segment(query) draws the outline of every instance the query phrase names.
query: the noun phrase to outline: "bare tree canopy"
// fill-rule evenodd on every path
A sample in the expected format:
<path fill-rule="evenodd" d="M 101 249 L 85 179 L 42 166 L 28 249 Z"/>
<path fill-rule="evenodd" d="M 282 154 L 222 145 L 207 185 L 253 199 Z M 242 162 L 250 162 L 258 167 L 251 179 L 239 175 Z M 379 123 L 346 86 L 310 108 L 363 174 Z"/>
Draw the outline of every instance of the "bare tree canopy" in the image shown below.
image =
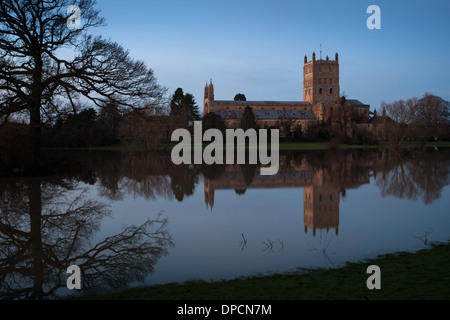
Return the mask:
<path fill-rule="evenodd" d="M 449 112 L 450 106 L 448 101 L 446 101 L 440 97 L 427 93 L 417 102 L 417 106 L 415 122 L 417 127 L 417 136 L 422 140 L 426 140 L 432 137 L 436 139 L 445 129 L 445 125 L 447 125 L 449 120 Z"/>
<path fill-rule="evenodd" d="M 401 100 L 390 103 L 382 102 L 381 106 L 384 111 L 387 115 L 392 121 L 387 125 L 386 123 L 389 138 L 393 141 L 398 145 L 406 138 L 412 133 L 411 126 L 415 120 L 415 116 L 417 108 L 417 103 L 418 99 L 414 97 L 406 101 L 405 100 Z"/>
<path fill-rule="evenodd" d="M 436 138 L 444 132 L 449 120 L 449 103 L 440 97 L 425 93 L 421 99 L 415 97 L 407 100 L 401 100 L 390 103 L 383 102 L 381 106 L 383 109 L 383 119 L 387 115 L 391 121 L 387 129 L 391 140 L 399 144 L 408 137 L 424 142 L 431 138 Z"/>
<path fill-rule="evenodd" d="M 86 33 L 90 28 L 104 26 L 104 20 L 95 8 L 95 0 L 1 0 L 0 5 L 0 118 L 3 122 L 11 115 L 18 112 L 28 112 L 34 138 L 35 148 L 39 150 L 39 139 L 42 120 L 49 117 L 61 108 L 61 101 L 66 101 L 75 109 L 78 101 L 88 100 L 98 106 L 112 101 L 126 107 L 135 108 L 142 108 L 149 105 L 155 106 L 161 103 L 166 89 L 159 86 L 152 70 L 142 61 L 132 59 L 127 51 L 117 43 Z M 68 28 L 68 21 L 72 14 L 68 8 L 75 5 L 80 9 L 81 25 L 79 29 Z"/>

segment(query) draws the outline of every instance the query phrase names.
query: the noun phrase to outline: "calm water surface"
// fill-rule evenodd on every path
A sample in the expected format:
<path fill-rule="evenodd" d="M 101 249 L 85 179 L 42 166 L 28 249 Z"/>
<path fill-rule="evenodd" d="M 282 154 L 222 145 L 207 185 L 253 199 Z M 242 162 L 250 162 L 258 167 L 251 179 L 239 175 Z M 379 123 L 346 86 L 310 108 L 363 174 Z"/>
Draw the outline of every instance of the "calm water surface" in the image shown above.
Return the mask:
<path fill-rule="evenodd" d="M 106 153 L 66 153 L 52 156 L 53 172 L 44 177 L 0 178 L 0 299 L 50 298 L 70 293 L 65 289 L 68 265 L 77 265 L 81 267 L 83 288 L 98 290 L 193 280 L 219 280 L 259 274 L 290 272 L 302 268 L 330 268 L 382 254 L 400 251 L 415 251 L 429 247 L 430 243 L 450 240 L 450 150 L 415 151 L 376 150 L 329 152 L 300 152 L 282 154 L 282 166 L 277 176 L 260 176 L 258 166 L 174 166 L 166 155 Z"/>

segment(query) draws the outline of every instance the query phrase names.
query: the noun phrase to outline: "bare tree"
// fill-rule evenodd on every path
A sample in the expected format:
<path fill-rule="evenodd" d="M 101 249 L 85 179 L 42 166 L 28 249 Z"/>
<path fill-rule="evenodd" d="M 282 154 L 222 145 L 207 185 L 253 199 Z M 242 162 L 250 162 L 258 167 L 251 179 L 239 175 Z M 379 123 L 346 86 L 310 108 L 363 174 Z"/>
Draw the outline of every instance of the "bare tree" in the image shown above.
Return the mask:
<path fill-rule="evenodd" d="M 124 142 L 138 145 L 143 144 L 147 151 L 160 151 L 162 147 L 167 148 L 169 147 L 171 130 L 175 128 L 177 117 L 173 116 L 148 115 L 148 113 L 140 111 L 134 111 L 127 114 L 122 118 L 118 127 L 119 135 Z"/>
<path fill-rule="evenodd" d="M 424 143 L 431 138 L 437 139 L 442 132 L 443 129 L 448 122 L 450 113 L 449 112 L 450 107 L 449 102 L 437 96 L 427 93 L 426 92 L 421 99 L 417 101 L 417 107 L 414 122 L 417 129 L 417 137 Z"/>
<path fill-rule="evenodd" d="M 389 124 L 387 131 L 389 139 L 393 141 L 398 145 L 406 139 L 408 135 L 412 133 L 412 125 L 414 120 L 417 107 L 418 98 L 412 98 L 406 101 L 402 100 L 397 101 L 390 103 L 382 102 L 381 107 L 386 110 L 387 116 L 392 120 Z"/>
<path fill-rule="evenodd" d="M 95 8 L 95 0 L 1 0 L 0 8 L 0 120 L 5 121 L 14 113 L 25 111 L 29 113 L 30 124 L 33 131 L 33 146 L 35 158 L 40 155 L 40 139 L 43 114 L 55 112 L 59 109 L 60 99 L 66 101 L 75 109 L 77 99 L 87 100 L 98 106 L 113 102 L 126 107 L 135 108 L 160 104 L 166 90 L 159 86 L 152 70 L 147 67 L 144 62 L 132 59 L 127 51 L 117 43 L 86 34 L 90 28 L 104 25 L 104 20 Z M 68 19 L 71 14 L 67 9 L 73 5 L 79 8 L 83 24 L 77 29 L 68 29 Z M 61 48 L 71 48 L 75 51 L 70 59 L 61 54 Z"/>
<path fill-rule="evenodd" d="M 279 121 L 279 126 L 281 130 L 282 134 L 286 135 L 284 136 L 289 136 L 289 134 L 293 131 L 292 129 L 295 125 L 296 124 L 296 120 L 290 117 L 286 113 L 282 113 L 280 116 Z"/>
<path fill-rule="evenodd" d="M 345 95 L 340 98 L 339 105 L 330 108 L 329 114 L 328 121 L 331 126 L 331 132 L 332 144 L 341 144 L 345 142 L 345 141 L 352 136 L 352 109 L 350 104 L 347 100 Z"/>

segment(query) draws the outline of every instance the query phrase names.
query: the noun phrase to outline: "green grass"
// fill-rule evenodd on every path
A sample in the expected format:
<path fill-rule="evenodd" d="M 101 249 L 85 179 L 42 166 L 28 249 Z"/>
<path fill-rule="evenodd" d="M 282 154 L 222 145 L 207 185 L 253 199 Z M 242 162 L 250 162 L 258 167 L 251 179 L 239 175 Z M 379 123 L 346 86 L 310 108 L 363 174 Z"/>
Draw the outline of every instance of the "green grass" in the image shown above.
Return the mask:
<path fill-rule="evenodd" d="M 306 142 L 283 142 L 281 143 L 280 144 L 280 151 L 295 151 L 320 150 L 325 150 L 328 144 L 324 143 Z"/>
<path fill-rule="evenodd" d="M 328 143 L 300 142 L 293 142 L 291 143 L 280 143 L 280 151 L 288 151 L 317 150 L 324 150 L 328 148 Z M 341 149 L 368 149 L 391 148 L 396 148 L 397 145 L 393 143 L 381 143 L 377 145 L 342 145 L 338 147 Z M 450 147 L 450 142 L 429 142 L 424 146 L 428 148 L 437 147 Z M 417 142 L 405 142 L 400 144 L 400 148 L 420 148 L 423 146 Z"/>
<path fill-rule="evenodd" d="M 380 300 L 384 299 L 393 300 L 450 300 L 450 243 L 434 245 L 430 250 L 424 250 L 414 253 L 401 253 L 385 255 L 369 260 L 357 263 L 350 263 L 339 269 L 302 270 L 292 274 L 277 274 L 272 276 L 244 278 L 229 281 L 213 282 L 190 282 L 183 284 L 170 284 L 150 287 L 134 288 L 119 292 L 102 295 L 83 296 L 82 300 L 229 300 L 364 300 L 368 299 Z M 370 275 L 365 274 L 369 265 L 378 265 L 381 269 L 381 290 L 369 290 L 366 285 L 367 280 Z"/>

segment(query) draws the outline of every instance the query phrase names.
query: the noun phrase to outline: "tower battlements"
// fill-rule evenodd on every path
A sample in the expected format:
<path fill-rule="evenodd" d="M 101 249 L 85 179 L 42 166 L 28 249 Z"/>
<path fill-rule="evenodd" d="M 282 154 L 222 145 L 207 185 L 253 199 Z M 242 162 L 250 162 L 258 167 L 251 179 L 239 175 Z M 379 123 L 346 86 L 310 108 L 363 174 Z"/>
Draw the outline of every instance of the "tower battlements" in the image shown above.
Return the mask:
<path fill-rule="evenodd" d="M 332 98 L 339 97 L 340 93 L 340 87 L 339 80 L 340 82 L 339 69 L 339 57 L 336 52 L 335 60 L 330 60 L 328 55 L 325 60 L 321 59 L 317 60 L 315 52 L 313 53 L 311 62 L 305 55 L 304 66 L 303 91 L 303 100 L 312 104 L 313 105 L 318 103 L 328 98 Z"/>

